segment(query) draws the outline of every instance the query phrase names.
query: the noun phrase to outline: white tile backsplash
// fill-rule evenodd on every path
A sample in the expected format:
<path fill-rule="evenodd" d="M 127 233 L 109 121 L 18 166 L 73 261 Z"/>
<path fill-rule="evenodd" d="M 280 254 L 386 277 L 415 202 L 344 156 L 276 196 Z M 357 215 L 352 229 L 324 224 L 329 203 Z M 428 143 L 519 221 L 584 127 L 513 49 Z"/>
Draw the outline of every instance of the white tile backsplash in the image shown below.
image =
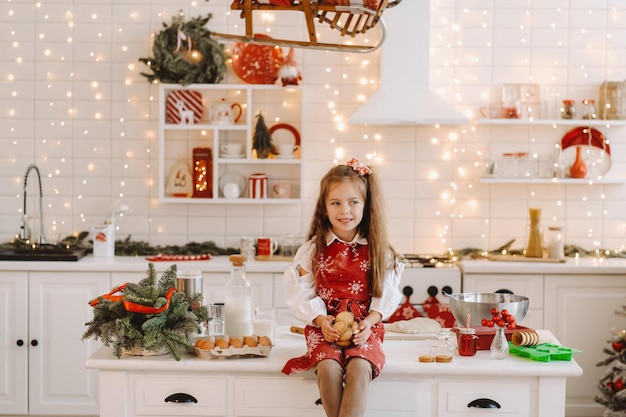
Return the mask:
<path fill-rule="evenodd" d="M 0 144 L 3 150 L 0 177 L 0 240 L 11 240 L 19 226 L 23 175 L 28 164 L 35 162 L 42 170 L 47 228 L 66 235 L 87 229 L 107 216 L 113 203 L 121 198 L 134 209 L 118 222 L 117 239 L 128 237 L 162 245 L 211 240 L 220 245 L 238 246 L 240 236 L 306 234 L 320 178 L 332 164 L 338 147 L 343 149 L 345 159 L 377 154 L 386 197 L 387 212 L 394 244 L 400 252 L 442 252 L 449 248 L 478 247 L 490 250 L 513 238 L 522 246 L 529 207 L 542 207 L 542 223 L 565 225 L 566 242 L 587 248 L 623 248 L 626 238 L 624 185 L 522 185 L 478 183 L 477 151 L 497 156 L 504 152 L 527 151 L 548 159 L 559 139 L 573 126 L 494 126 L 430 127 L 349 126 L 341 131 L 333 118 L 346 120 L 358 106 L 358 95 L 371 95 L 378 87 L 379 53 L 361 54 L 297 50 L 296 56 L 304 78 L 303 164 L 302 203 L 283 205 L 236 205 L 168 204 L 157 201 L 158 116 L 157 89 L 138 73 L 149 71 L 137 58 L 152 56 L 152 36 L 181 9 L 189 16 L 214 14 L 207 27 L 214 31 L 243 32 L 243 22 L 225 3 L 163 0 L 97 2 L 87 0 L 36 3 L 32 1 L 10 2 L 0 20 L 0 42 L 7 46 L 0 60 Z M 432 3 L 430 85 L 468 114 L 476 114 L 505 83 L 539 83 L 542 87 L 542 111 L 549 112 L 548 93 L 556 98 L 597 98 L 601 81 L 626 79 L 625 33 L 626 5 L 623 1 L 556 0 L 504 2 L 482 1 L 440 1 Z M 599 128 L 611 141 L 612 167 L 608 178 L 626 178 L 626 146 L 619 143 L 626 127 Z M 271 33 L 276 36 L 301 36 L 305 33 L 298 20 L 288 13 L 277 18 Z M 181 134 L 182 142 L 167 144 L 168 159 L 187 152 L 187 135 Z M 230 69 L 226 81 L 240 82 Z M 285 112 L 283 121 L 294 117 Z"/>

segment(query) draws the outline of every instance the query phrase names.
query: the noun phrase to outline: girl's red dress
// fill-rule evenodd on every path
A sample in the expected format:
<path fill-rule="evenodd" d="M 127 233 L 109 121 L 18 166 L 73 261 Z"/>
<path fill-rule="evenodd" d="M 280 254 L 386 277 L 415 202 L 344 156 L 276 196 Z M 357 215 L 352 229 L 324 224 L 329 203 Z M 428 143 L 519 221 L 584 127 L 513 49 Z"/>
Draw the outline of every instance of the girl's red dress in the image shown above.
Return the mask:
<path fill-rule="evenodd" d="M 324 301 L 329 315 L 336 316 L 340 311 L 350 310 L 358 321 L 366 317 L 369 311 L 371 298 L 368 279 L 370 267 L 368 246 L 359 244 L 355 242 L 349 243 L 336 240 L 327 246 L 321 255 L 315 260 L 317 271 L 316 275 L 317 291 L 318 296 Z M 307 325 L 304 332 L 306 340 L 307 351 L 305 355 L 297 358 L 290 359 L 285 365 L 282 372 L 288 374 L 303 372 L 310 369 L 323 359 L 335 359 L 344 367 L 349 358 L 360 357 L 372 362 L 374 378 L 380 374 L 385 362 L 385 357 L 383 349 L 384 329 L 383 323 L 379 322 L 371 327 L 371 335 L 365 345 L 342 348 L 325 340 L 319 327 Z"/>

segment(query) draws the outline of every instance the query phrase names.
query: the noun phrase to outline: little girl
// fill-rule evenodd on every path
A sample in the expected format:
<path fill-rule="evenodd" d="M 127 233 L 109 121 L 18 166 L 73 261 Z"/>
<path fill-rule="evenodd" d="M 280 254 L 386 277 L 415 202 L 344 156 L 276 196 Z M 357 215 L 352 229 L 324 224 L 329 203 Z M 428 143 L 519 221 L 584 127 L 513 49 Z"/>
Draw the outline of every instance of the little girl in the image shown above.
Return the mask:
<path fill-rule="evenodd" d="M 347 164 L 333 167 L 321 180 L 320 192 L 306 242 L 297 251 L 292 266 L 285 273 L 285 279 L 290 285 L 288 302 L 295 317 L 305 322 L 306 355 L 288 361 L 282 371 L 287 374 L 302 372 L 315 367 L 322 404 L 328 417 L 363 417 L 366 407 L 369 382 L 380 374 L 385 362 L 383 349 L 384 329 L 381 320 L 394 312 L 400 301 L 399 280 L 404 267 L 389 242 L 384 221 L 382 191 L 375 175 L 370 168 L 353 158 Z M 359 323 L 359 329 L 353 337 L 353 346 L 341 348 L 335 344 L 340 333 L 332 327 L 335 315 L 343 311 L 350 311 Z"/>

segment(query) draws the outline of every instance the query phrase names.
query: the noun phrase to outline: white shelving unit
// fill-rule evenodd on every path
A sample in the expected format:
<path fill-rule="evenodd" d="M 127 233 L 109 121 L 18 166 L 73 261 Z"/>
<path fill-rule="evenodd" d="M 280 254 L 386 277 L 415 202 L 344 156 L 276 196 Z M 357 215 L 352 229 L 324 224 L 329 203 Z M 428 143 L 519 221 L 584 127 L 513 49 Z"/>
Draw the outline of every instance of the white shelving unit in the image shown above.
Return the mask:
<path fill-rule="evenodd" d="M 269 159 L 257 159 L 252 149 L 252 141 L 258 113 L 263 114 L 267 127 L 272 131 L 272 141 L 274 145 L 296 143 L 296 134 L 301 136 L 302 118 L 303 88 L 295 86 L 283 87 L 275 85 L 221 84 L 194 84 L 184 87 L 177 84 L 161 84 L 159 91 L 159 194 L 160 202 L 184 204 L 287 204 L 299 202 L 301 198 L 302 168 L 300 156 L 303 149 L 302 142 L 296 156 L 287 158 L 272 154 Z M 193 148 L 210 148 L 212 156 L 212 169 L 208 175 L 213 197 L 199 198 L 173 196 L 166 193 L 168 178 L 176 162 L 183 157 L 191 171 L 193 163 Z M 181 124 L 168 122 L 166 111 L 168 95 L 175 90 L 197 91 L 202 95 L 203 116 L 194 124 Z M 220 124 L 212 121 L 211 109 L 222 102 L 231 104 L 236 103 L 241 106 L 241 117 L 235 124 Z M 248 177 L 256 172 L 268 175 L 268 197 L 261 199 L 248 198 Z M 244 185 L 240 198 L 225 198 L 219 182 L 226 176 Z M 225 157 L 219 149 L 225 144 L 241 144 L 243 150 L 241 156 Z M 291 194 L 289 198 L 278 198 L 273 191 L 273 186 L 279 183 L 290 184 Z"/>
<path fill-rule="evenodd" d="M 626 126 L 626 120 L 590 119 L 501 119 L 482 118 L 474 121 L 475 125 L 491 126 L 495 127 L 502 126 L 551 126 L 556 128 L 561 126 L 582 127 L 592 127 L 601 129 L 622 128 Z M 569 185 L 582 185 L 586 184 L 590 185 L 601 184 L 622 184 L 626 183 L 626 179 L 622 178 L 541 178 L 533 177 L 529 178 L 497 177 L 489 177 L 478 177 L 478 182 L 486 184 L 513 184 L 552 185 L 556 184 Z"/>

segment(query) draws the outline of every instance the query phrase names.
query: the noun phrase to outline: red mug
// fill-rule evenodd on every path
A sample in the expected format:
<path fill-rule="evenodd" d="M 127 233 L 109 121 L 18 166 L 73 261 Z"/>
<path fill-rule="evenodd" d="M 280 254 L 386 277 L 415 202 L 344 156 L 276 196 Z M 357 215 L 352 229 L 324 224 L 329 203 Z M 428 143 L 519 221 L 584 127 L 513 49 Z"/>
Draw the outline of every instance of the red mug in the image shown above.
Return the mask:
<path fill-rule="evenodd" d="M 275 253 L 277 249 L 277 245 L 276 241 L 271 238 L 257 238 L 257 256 L 270 256 Z"/>

